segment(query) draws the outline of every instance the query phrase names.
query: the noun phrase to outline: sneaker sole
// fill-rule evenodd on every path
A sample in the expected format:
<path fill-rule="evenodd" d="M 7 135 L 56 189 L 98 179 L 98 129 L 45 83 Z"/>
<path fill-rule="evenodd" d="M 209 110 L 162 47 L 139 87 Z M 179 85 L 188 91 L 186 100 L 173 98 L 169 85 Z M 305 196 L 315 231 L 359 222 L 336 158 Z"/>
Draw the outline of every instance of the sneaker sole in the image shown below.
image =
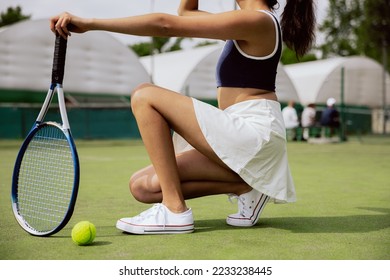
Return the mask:
<path fill-rule="evenodd" d="M 228 216 L 225 222 L 229 225 L 239 227 L 250 227 L 254 225 L 258 222 L 259 219 L 261 214 L 270 198 L 270 197 L 263 194 L 260 198 L 256 205 L 256 206 L 250 218 L 242 217 L 236 217 Z M 267 198 L 263 199 L 264 195 Z"/>
<path fill-rule="evenodd" d="M 156 225 L 144 226 L 127 223 L 121 220 L 117 220 L 116 228 L 128 233 L 137 234 L 181 234 L 190 233 L 194 231 L 194 226 L 193 224 L 183 225 Z"/>

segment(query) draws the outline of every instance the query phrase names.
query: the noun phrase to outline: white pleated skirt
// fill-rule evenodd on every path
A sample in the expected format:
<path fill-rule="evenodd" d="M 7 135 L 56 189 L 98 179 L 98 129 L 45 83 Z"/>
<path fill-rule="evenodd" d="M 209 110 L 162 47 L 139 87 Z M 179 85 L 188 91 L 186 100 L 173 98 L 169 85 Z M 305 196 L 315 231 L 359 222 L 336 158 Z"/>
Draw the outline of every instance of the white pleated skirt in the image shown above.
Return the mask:
<path fill-rule="evenodd" d="M 294 202 L 296 198 L 295 189 L 288 162 L 286 143 L 286 133 L 279 102 L 263 99 L 249 100 L 235 104 L 223 110 L 193 98 L 194 108 L 199 125 L 206 140 L 221 160 L 235 172 L 249 185 L 253 188 L 271 197 L 274 202 L 279 203 Z M 192 148 L 185 140 L 175 133 L 173 137 L 176 152 L 178 153 Z"/>

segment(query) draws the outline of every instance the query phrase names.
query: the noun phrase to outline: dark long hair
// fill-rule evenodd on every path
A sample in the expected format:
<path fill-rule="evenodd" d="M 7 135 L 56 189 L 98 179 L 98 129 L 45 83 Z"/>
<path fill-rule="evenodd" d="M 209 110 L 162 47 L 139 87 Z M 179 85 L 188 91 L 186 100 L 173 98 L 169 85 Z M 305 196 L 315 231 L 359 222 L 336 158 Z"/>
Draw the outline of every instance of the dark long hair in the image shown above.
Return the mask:
<path fill-rule="evenodd" d="M 312 46 L 315 38 L 315 27 L 316 23 L 315 8 L 313 0 L 286 0 L 286 5 L 282 14 L 281 21 L 281 27 L 283 36 L 283 40 L 288 47 L 296 52 L 297 56 L 302 56 L 308 52 Z M 266 0 L 268 5 L 272 10 L 277 3 L 279 2 L 276 0 Z"/>

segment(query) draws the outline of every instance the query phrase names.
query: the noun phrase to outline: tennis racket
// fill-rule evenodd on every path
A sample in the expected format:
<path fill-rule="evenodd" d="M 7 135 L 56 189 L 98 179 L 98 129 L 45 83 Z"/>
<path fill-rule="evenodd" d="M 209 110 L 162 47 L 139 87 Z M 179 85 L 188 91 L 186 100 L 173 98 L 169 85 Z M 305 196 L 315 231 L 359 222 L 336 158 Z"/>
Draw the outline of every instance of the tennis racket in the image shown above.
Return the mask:
<path fill-rule="evenodd" d="M 71 133 L 66 110 L 62 84 L 64 73 L 67 41 L 57 34 L 55 42 L 51 84 L 39 114 L 32 128 L 23 143 L 17 156 L 13 174 L 11 196 L 13 212 L 17 221 L 24 230 L 35 236 L 49 236 L 61 230 L 67 223 L 72 215 L 77 197 L 79 181 L 79 162 L 75 144 Z M 62 124 L 51 121 L 43 121 L 48 111 L 55 92 L 57 92 L 59 111 L 61 116 Z"/>

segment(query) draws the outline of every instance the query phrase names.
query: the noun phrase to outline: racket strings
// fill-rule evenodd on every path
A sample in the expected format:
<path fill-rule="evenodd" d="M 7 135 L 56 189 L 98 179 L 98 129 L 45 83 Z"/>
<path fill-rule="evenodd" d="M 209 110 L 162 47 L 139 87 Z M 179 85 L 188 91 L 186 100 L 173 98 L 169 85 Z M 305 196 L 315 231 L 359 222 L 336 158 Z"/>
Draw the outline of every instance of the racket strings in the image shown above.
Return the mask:
<path fill-rule="evenodd" d="M 75 174 L 74 169 L 72 151 L 67 139 L 62 130 L 54 126 L 43 126 L 35 135 L 29 144 L 23 159 L 20 170 L 18 184 L 18 210 L 30 227 L 38 231 L 48 231 L 56 227 L 64 218 L 67 212 L 72 194 Z"/>

